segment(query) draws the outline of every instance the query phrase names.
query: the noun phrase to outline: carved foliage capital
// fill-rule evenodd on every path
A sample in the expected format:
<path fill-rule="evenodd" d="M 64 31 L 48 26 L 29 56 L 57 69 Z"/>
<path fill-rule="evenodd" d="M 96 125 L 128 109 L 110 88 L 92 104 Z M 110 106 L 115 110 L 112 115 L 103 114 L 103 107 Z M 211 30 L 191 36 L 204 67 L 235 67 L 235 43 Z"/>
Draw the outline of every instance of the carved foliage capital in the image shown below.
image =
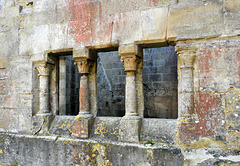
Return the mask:
<path fill-rule="evenodd" d="M 193 68 L 193 67 L 196 57 L 197 52 L 196 49 L 192 48 L 185 48 L 187 49 L 182 49 L 178 51 L 177 52 L 178 56 L 178 60 L 180 64 L 180 67 L 183 68 Z"/>
<path fill-rule="evenodd" d="M 49 63 L 45 61 L 41 61 L 33 63 L 35 64 L 35 70 L 38 72 L 39 76 L 49 76 L 49 75 L 51 71 L 54 67 L 54 65 Z"/>
<path fill-rule="evenodd" d="M 137 70 L 137 66 L 139 62 L 139 58 L 136 56 L 131 56 L 129 57 L 122 57 L 121 60 L 124 64 L 125 70 L 126 72 L 131 71 L 135 71 Z"/>
<path fill-rule="evenodd" d="M 84 59 L 80 59 L 82 60 L 75 60 L 75 65 L 77 65 L 79 72 L 79 73 L 83 74 L 87 74 L 91 72 L 90 71 L 93 65 L 93 62 L 90 60 Z"/>

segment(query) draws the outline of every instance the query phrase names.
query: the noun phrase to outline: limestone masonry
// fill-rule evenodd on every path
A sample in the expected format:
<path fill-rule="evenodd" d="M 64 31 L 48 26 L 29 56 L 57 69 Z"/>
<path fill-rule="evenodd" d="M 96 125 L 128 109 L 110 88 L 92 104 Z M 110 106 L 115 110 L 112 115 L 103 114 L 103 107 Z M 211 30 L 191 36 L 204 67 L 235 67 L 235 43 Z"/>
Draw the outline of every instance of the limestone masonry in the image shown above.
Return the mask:
<path fill-rule="evenodd" d="M 121 166 L 240 166 L 240 0 L 0 0 L 0 165 L 58 166 L 72 165 L 93 166 L 98 165 Z"/>

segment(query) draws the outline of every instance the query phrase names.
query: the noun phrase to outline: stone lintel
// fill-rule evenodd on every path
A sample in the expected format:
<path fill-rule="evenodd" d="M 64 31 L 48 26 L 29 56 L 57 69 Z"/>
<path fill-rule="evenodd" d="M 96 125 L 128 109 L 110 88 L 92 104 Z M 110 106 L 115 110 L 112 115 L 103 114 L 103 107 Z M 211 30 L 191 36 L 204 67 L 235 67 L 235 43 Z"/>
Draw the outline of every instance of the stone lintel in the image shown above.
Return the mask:
<path fill-rule="evenodd" d="M 126 116 L 122 118 L 120 122 L 119 133 L 119 141 L 124 142 L 136 142 L 136 143 L 140 141 L 140 136 L 142 120 L 140 116 L 136 116 L 130 117 Z"/>
<path fill-rule="evenodd" d="M 71 136 L 75 138 L 89 138 L 91 131 L 92 126 L 94 121 L 94 117 L 92 116 L 86 116 L 88 115 L 84 116 L 78 115 L 75 119 L 72 126 L 72 134 Z"/>

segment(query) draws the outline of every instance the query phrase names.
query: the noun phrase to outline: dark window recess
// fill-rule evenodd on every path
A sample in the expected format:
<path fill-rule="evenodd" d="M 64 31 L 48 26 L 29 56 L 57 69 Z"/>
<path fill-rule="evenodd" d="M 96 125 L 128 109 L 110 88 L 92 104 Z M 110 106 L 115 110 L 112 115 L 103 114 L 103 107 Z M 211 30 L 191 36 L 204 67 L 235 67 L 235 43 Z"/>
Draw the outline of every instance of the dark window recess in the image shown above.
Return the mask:
<path fill-rule="evenodd" d="M 97 83 L 98 105 L 98 111 L 97 116 L 107 116 L 120 117 L 124 116 L 125 112 L 125 79 L 126 75 L 124 71 L 124 67 L 122 62 L 120 62 L 120 56 L 118 55 L 118 51 L 112 51 L 110 52 L 102 52 L 98 53 L 97 66 Z"/>
<path fill-rule="evenodd" d="M 74 65 L 73 57 L 72 55 L 68 55 L 66 56 L 59 56 L 59 58 L 65 58 L 66 62 L 66 115 L 77 115 L 79 112 L 79 93 L 80 81 L 80 77 L 81 75 L 79 74 L 77 66 Z"/>
<path fill-rule="evenodd" d="M 144 118 L 157 118 L 176 119 L 178 115 L 178 95 L 177 66 L 177 55 L 173 46 L 167 46 L 169 47 L 153 48 L 149 48 L 143 49 L 143 76 L 144 98 Z"/>

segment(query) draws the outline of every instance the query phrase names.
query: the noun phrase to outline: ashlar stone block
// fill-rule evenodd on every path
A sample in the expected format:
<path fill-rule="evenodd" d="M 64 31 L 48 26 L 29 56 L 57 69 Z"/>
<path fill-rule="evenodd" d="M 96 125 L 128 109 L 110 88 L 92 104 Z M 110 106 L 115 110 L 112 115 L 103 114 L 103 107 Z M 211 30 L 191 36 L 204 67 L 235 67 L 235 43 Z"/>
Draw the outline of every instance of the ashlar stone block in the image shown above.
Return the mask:
<path fill-rule="evenodd" d="M 124 116 L 126 117 L 123 117 L 120 123 L 119 132 L 119 141 L 124 142 L 139 142 L 140 138 L 140 134 L 141 128 L 142 120 L 141 118 L 137 116 L 138 117 L 130 117 Z"/>
<path fill-rule="evenodd" d="M 94 120 L 93 116 L 85 116 L 78 115 L 75 119 L 72 126 L 72 137 L 79 138 L 88 138 L 90 135 L 91 130 Z"/>

